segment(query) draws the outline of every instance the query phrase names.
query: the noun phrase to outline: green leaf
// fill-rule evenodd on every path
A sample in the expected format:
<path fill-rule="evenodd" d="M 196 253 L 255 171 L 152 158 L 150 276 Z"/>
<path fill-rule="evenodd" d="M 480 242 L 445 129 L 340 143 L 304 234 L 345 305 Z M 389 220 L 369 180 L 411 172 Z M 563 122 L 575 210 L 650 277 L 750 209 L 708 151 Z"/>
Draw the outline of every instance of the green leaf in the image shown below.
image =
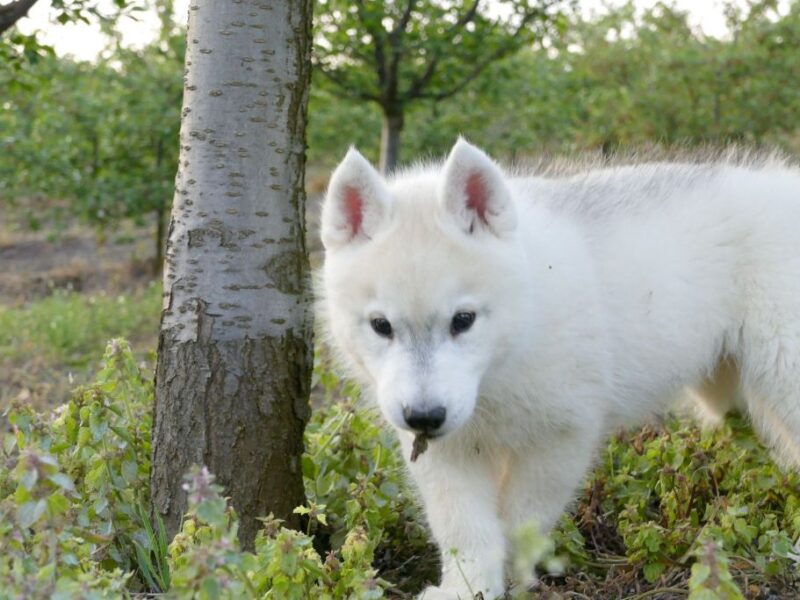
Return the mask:
<path fill-rule="evenodd" d="M 33 489 L 36 484 L 38 480 L 38 471 L 35 467 L 33 468 L 27 469 L 23 475 L 20 479 L 20 483 L 22 487 L 29 491 Z"/>
<path fill-rule="evenodd" d="M 201 588 L 201 593 L 203 598 L 207 598 L 211 600 L 216 600 L 220 598 L 220 588 L 216 578 L 212 577 L 207 577 L 202 581 Z"/>
<path fill-rule="evenodd" d="M 122 465 L 122 472 L 123 476 L 128 483 L 134 483 L 138 480 L 139 468 L 136 462 L 132 461 L 125 461 Z"/>
<path fill-rule="evenodd" d="M 75 487 L 73 482 L 70 477 L 63 473 L 56 473 L 47 477 L 48 479 L 62 489 L 70 491 L 75 491 Z"/>
<path fill-rule="evenodd" d="M 648 582 L 653 583 L 657 580 L 663 572 L 665 568 L 665 563 L 649 563 L 644 566 L 643 571 L 645 578 Z"/>
<path fill-rule="evenodd" d="M 707 580 L 710 575 L 711 571 L 710 566 L 705 564 L 697 562 L 692 567 L 692 571 L 691 582 L 693 586 L 698 586 L 703 584 Z"/>
<path fill-rule="evenodd" d="M 66 512 L 70 509 L 71 505 L 70 501 L 62 494 L 58 492 L 51 494 L 47 497 L 46 502 L 49 512 L 51 516 L 57 516 Z"/>
<path fill-rule="evenodd" d="M 697 590 L 692 590 L 688 596 L 689 600 L 726 600 L 728 599 L 721 598 L 718 594 L 711 590 L 706 588 L 704 588 Z"/>
<path fill-rule="evenodd" d="M 41 500 L 27 502 L 18 507 L 16 512 L 17 518 L 17 522 L 20 528 L 25 529 L 29 528 L 37 522 L 45 512 L 47 505 L 46 499 L 39 499 Z"/>
<path fill-rule="evenodd" d="M 203 501 L 195 507 L 195 512 L 199 519 L 207 524 L 220 526 L 225 523 L 225 502 L 221 499 Z"/>

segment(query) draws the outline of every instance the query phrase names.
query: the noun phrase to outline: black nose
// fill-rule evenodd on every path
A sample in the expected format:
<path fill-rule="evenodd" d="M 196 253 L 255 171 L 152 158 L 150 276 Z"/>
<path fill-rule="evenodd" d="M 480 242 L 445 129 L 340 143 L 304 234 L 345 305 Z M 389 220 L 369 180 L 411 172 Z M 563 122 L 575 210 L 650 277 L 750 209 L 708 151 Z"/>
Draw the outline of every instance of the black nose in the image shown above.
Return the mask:
<path fill-rule="evenodd" d="M 425 410 L 414 409 L 409 407 L 404 407 L 403 414 L 406 423 L 413 429 L 420 432 L 430 433 L 435 431 L 444 423 L 446 416 L 446 409 L 440 406 Z"/>

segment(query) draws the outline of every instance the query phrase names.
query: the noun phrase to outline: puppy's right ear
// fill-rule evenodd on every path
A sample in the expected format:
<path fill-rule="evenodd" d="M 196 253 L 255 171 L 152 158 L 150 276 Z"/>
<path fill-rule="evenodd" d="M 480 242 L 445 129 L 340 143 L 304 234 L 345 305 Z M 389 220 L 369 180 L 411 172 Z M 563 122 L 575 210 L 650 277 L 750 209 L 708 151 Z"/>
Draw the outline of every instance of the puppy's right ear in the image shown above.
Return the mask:
<path fill-rule="evenodd" d="M 326 249 L 330 250 L 339 248 L 351 243 L 357 243 L 371 239 L 387 218 L 389 211 L 390 195 L 380 175 L 372 166 L 355 148 L 351 148 L 344 159 L 332 174 L 322 211 L 321 222 L 321 238 Z"/>

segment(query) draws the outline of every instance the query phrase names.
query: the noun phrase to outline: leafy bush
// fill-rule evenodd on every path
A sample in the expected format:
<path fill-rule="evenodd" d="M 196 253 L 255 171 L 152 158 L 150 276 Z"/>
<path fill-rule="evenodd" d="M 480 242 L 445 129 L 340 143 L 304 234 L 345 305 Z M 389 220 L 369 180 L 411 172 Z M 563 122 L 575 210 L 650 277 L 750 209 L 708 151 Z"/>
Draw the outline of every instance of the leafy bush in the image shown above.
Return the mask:
<path fill-rule="evenodd" d="M 181 532 L 168 544 L 159 522 L 154 528 L 148 518 L 152 384 L 142 376 L 126 342 L 113 341 L 107 349 L 101 371 L 92 385 L 77 390 L 71 400 L 48 416 L 37 414 L 28 405 L 11 405 L 5 416 L 11 431 L 3 439 L 0 472 L 0 597 L 117 597 L 125 591 L 168 591 L 177 597 L 380 598 L 387 583 L 379 578 L 372 564 L 385 530 L 400 526 L 401 517 L 414 512 L 409 498 L 400 491 L 401 462 L 393 450 L 394 442 L 370 420 L 366 412 L 354 409 L 353 389 L 348 400 L 319 409 L 308 429 L 309 454 L 303 459 L 310 500 L 308 506 L 296 509 L 310 518 L 306 533 L 281 528 L 280 522 L 268 516 L 253 553 L 239 550 L 236 516 L 206 470 L 199 469 L 188 475 L 189 507 Z M 313 532 L 331 547 L 323 559 L 315 548 Z M 421 526 L 410 538 L 425 543 Z M 330 377 L 322 376 L 329 385 L 336 385 Z"/>
<path fill-rule="evenodd" d="M 561 551 L 569 555 L 572 563 L 605 580 L 611 571 L 633 570 L 650 584 L 680 581 L 685 584 L 692 566 L 691 591 L 716 589 L 717 596 L 700 595 L 696 598 L 738 598 L 724 584 L 729 564 L 740 580 L 746 580 L 753 589 L 770 586 L 796 594 L 800 573 L 800 560 L 792 543 L 800 538 L 800 475 L 778 469 L 742 417 L 733 416 L 711 432 L 673 419 L 658 429 L 651 427 L 618 435 L 609 442 L 603 461 L 588 483 L 576 513 L 563 519 L 556 535 Z M 703 565 L 713 565 L 714 578 L 709 579 Z"/>
<path fill-rule="evenodd" d="M 55 597 L 93 597 L 118 596 L 129 584 L 136 589 L 131 573 L 136 567 L 135 542 L 148 544 L 141 516 L 148 503 L 152 385 L 142 378 L 127 344 L 116 341 L 109 346 L 102 369 L 93 385 L 77 391 L 71 400 L 47 417 L 34 413 L 28 406 L 12 406 L 6 415 L 12 431 L 3 438 L 3 460 L 0 471 L 0 589 L 10 597 L 38 598 Z"/>
<path fill-rule="evenodd" d="M 413 591 L 436 577 L 437 563 L 416 508 L 403 483 L 403 467 L 394 440 L 356 400 L 357 390 L 334 377 L 319 359 L 315 385 L 325 393 L 307 429 L 303 465 L 308 502 L 296 511 L 306 516 L 307 528 L 301 532 L 283 528 L 279 521 L 267 515 L 253 552 L 242 551 L 237 540 L 238 519 L 209 472 L 200 466 L 186 476 L 189 506 L 181 531 L 169 541 L 158 521 L 152 524 L 148 515 L 152 382 L 143 377 L 125 341 L 111 342 L 95 383 L 77 390 L 71 400 L 46 417 L 26 406 L 13 404 L 5 414 L 9 431 L 3 436 L 0 460 L 0 598 L 102 598 L 157 592 L 179 598 L 380 598 L 398 588 Z M 673 420 L 661 429 L 648 428 L 614 437 L 573 513 L 564 518 L 550 542 L 531 529 L 519 532 L 516 571 L 530 573 L 530 564 L 544 562 L 552 572 L 562 569 L 556 553 L 571 563 L 563 573 L 546 576 L 538 584 L 540 592 L 565 591 L 594 598 L 629 597 L 632 589 L 643 590 L 646 597 L 688 596 L 694 600 L 737 600 L 743 597 L 797 597 L 800 554 L 792 542 L 800 536 L 800 477 L 777 470 L 742 419 L 734 418 L 712 433 Z"/>

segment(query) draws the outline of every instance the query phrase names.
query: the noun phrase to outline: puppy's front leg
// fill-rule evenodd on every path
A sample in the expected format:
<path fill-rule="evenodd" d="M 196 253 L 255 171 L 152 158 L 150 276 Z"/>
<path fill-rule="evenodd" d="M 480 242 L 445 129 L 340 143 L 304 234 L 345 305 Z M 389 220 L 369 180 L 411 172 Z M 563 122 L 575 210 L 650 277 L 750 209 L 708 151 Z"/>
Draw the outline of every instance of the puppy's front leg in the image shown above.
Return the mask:
<path fill-rule="evenodd" d="M 425 600 L 470 600 L 480 592 L 486 600 L 494 599 L 504 593 L 504 564 L 506 546 L 503 528 L 498 515 L 498 495 L 496 483 L 487 460 L 474 452 L 461 453 L 438 442 L 432 442 L 428 450 L 413 463 L 409 462 L 409 468 L 421 492 L 429 525 L 441 552 L 443 569 L 441 585 L 427 588 L 419 597 Z M 411 436 L 402 435 L 403 451 L 407 461 L 411 451 Z"/>

